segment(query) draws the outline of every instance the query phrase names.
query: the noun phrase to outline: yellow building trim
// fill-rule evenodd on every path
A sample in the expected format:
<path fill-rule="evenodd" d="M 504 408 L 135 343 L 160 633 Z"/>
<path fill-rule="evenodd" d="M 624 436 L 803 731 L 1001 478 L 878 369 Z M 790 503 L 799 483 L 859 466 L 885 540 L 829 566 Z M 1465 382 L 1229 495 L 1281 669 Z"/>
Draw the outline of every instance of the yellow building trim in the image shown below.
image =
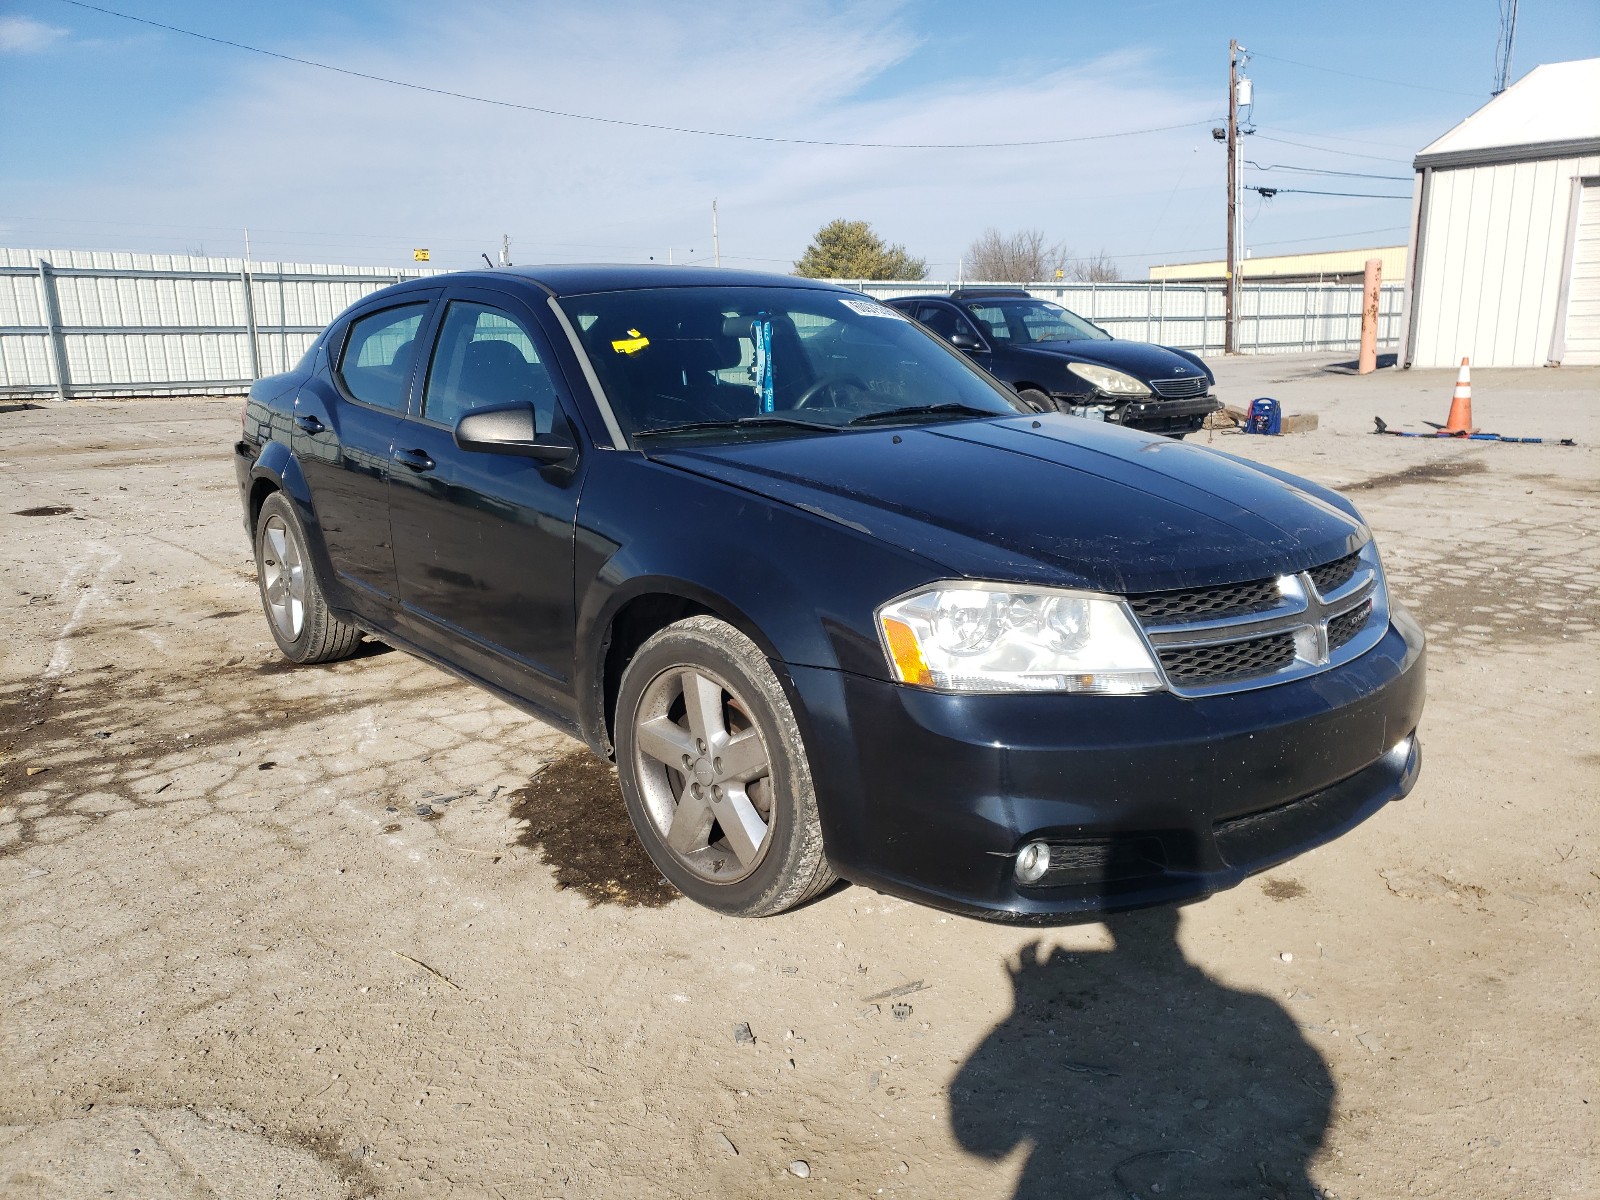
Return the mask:
<path fill-rule="evenodd" d="M 1288 277 L 1297 280 L 1316 279 L 1320 277 L 1344 277 L 1363 274 L 1366 259 L 1377 257 L 1382 263 L 1382 274 L 1385 281 L 1398 282 L 1404 279 L 1408 249 L 1405 245 L 1377 248 L 1245 258 L 1241 265 L 1241 277 L 1246 281 Z M 1149 270 L 1150 280 L 1185 281 L 1218 280 L 1226 278 L 1226 260 L 1216 260 L 1207 262 L 1153 266 Z"/>

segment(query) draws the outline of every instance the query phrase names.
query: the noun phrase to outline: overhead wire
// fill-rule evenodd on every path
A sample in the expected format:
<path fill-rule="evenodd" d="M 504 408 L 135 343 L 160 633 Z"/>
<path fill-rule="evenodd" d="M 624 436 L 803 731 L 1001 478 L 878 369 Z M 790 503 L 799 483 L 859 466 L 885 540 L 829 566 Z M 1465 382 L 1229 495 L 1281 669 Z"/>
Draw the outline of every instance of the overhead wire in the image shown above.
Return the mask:
<path fill-rule="evenodd" d="M 1264 141 L 1296 146 L 1300 148 L 1314 150 L 1318 152 L 1383 162 L 1402 163 L 1409 165 L 1411 159 L 1402 159 L 1386 156 L 1379 156 L 1335 149 L 1273 136 L 1258 131 L 1252 135 Z"/>
<path fill-rule="evenodd" d="M 1430 91 L 1443 94 L 1478 98 L 1478 94 L 1452 89 L 1440 88 L 1429 85 L 1393 80 L 1290 59 L 1258 51 L 1251 51 L 1253 57 L 1263 58 L 1299 67 L 1371 82 L 1416 90 Z"/>
<path fill-rule="evenodd" d="M 1132 130 L 1054 138 L 995 142 L 935 143 L 864 142 L 786 137 L 677 126 L 576 112 L 488 97 L 388 77 L 287 54 L 158 21 L 79 0 L 55 0 L 63 4 L 266 57 L 368 81 L 432 95 L 553 117 L 651 131 L 761 143 L 846 148 L 913 150 L 957 150 L 1022 148 L 1061 145 L 1143 135 L 1199 127 L 1213 123 L 1210 119 Z"/>
<path fill-rule="evenodd" d="M 1410 200 L 1412 196 L 1404 195 L 1365 193 L 1354 193 L 1291 188 L 1277 188 L 1268 186 L 1246 185 L 1246 190 L 1253 191 L 1268 199 L 1280 194 L 1308 194 L 1312 195 L 1357 198 L 1371 198 L 1401 200 Z"/>
<path fill-rule="evenodd" d="M 1358 178 L 1400 182 L 1413 182 L 1410 176 L 1395 176 L 1356 172 L 1342 171 L 1330 169 L 1305 167 L 1283 164 L 1261 164 L 1249 159 L 1245 159 L 1245 164 L 1262 172 L 1278 170 L 1309 174 Z"/>

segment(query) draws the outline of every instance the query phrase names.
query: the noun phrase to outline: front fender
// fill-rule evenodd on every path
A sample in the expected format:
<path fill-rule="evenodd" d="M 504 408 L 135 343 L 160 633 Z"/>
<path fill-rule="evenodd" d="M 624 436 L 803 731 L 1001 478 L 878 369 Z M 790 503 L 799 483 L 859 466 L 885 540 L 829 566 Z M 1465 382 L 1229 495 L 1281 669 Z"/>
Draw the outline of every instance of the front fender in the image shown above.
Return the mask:
<path fill-rule="evenodd" d="M 677 597 L 723 618 L 750 636 L 784 678 L 791 664 L 886 677 L 887 669 L 873 623 L 875 609 L 887 599 L 949 573 L 931 562 L 840 522 L 627 452 L 603 452 L 592 456 L 580 511 L 575 554 L 576 668 L 578 711 L 587 734 L 604 730 L 604 667 L 610 635 L 618 614 L 633 600 L 650 595 Z"/>

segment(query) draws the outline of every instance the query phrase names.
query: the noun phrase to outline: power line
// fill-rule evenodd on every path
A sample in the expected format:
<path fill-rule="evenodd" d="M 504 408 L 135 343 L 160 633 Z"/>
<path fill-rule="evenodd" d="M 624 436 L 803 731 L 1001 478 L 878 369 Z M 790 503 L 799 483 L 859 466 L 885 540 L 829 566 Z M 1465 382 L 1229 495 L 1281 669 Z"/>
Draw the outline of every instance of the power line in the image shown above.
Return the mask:
<path fill-rule="evenodd" d="M 1262 165 L 1252 160 L 1245 159 L 1246 164 L 1260 171 L 1280 170 L 1299 173 L 1405 182 L 1413 182 L 1409 175 L 1405 177 L 1342 171 L 1330 169 L 1312 168 L 1281 164 Z"/>
<path fill-rule="evenodd" d="M 1518 0 L 1499 0 L 1500 22 L 1496 50 L 1496 71 L 1492 95 L 1497 96 L 1506 90 L 1510 74 L 1516 27 Z"/>
<path fill-rule="evenodd" d="M 1402 200 L 1410 200 L 1412 197 L 1391 194 L 1355 193 L 1289 188 L 1281 188 L 1247 185 L 1245 189 L 1256 192 L 1266 199 L 1270 199 L 1279 194 L 1308 194 L 1312 195 L 1357 198 L 1372 198 Z"/>
<path fill-rule="evenodd" d="M 1316 70 L 1347 77 L 1399 87 L 1474 98 L 1478 98 L 1477 94 L 1413 83 L 1381 78 L 1285 58 L 1253 50 L 1252 56 L 1271 60 L 1308 69 Z"/>
<path fill-rule="evenodd" d="M 1304 136 L 1314 137 L 1324 141 L 1333 141 L 1398 149 L 1410 152 L 1413 148 L 1413 143 L 1391 143 L 1368 137 L 1353 138 L 1340 135 L 1334 135 L 1323 132 L 1306 133 L 1302 131 L 1274 125 L 1273 127 L 1281 132 Z"/>
<path fill-rule="evenodd" d="M 1263 141 L 1295 146 L 1320 152 L 1375 161 L 1408 164 L 1412 160 L 1382 156 L 1378 156 L 1334 149 L 1272 136 L 1257 132 L 1252 135 Z"/>
<path fill-rule="evenodd" d="M 57 0 L 57 2 L 167 31 L 195 39 L 333 73 L 428 94 L 554 117 L 644 130 L 763 143 L 845 148 L 921 150 L 955 150 L 1020 148 L 1061 145 L 1172 131 L 1210 125 L 1211 119 L 1127 131 L 1057 138 L 1000 142 L 948 143 L 877 143 L 782 137 L 683 127 L 566 111 L 475 95 L 392 78 L 289 55 L 141 17 L 77 0 Z"/>

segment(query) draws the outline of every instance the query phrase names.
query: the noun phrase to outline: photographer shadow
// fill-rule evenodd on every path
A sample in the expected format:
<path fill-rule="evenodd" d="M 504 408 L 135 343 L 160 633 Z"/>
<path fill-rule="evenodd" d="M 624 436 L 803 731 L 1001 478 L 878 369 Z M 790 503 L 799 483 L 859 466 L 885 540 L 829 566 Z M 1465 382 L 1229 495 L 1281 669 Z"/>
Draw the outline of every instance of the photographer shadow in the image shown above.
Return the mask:
<path fill-rule="evenodd" d="M 1011 969 L 1015 1007 L 965 1062 L 950 1089 L 952 1126 L 959 1141 L 971 1153 L 996 1160 L 1029 1146 L 1015 1200 L 1124 1200 L 1129 1197 L 1301 1200 L 1317 1196 L 1307 1172 L 1327 1130 L 1334 1090 L 1329 1070 L 1282 1007 L 1267 997 L 1224 987 L 1186 959 L 1178 943 L 1179 910 L 1159 907 L 1105 919 L 1116 945 L 1109 951 L 1045 953 L 1036 941 L 1025 948 Z"/>

